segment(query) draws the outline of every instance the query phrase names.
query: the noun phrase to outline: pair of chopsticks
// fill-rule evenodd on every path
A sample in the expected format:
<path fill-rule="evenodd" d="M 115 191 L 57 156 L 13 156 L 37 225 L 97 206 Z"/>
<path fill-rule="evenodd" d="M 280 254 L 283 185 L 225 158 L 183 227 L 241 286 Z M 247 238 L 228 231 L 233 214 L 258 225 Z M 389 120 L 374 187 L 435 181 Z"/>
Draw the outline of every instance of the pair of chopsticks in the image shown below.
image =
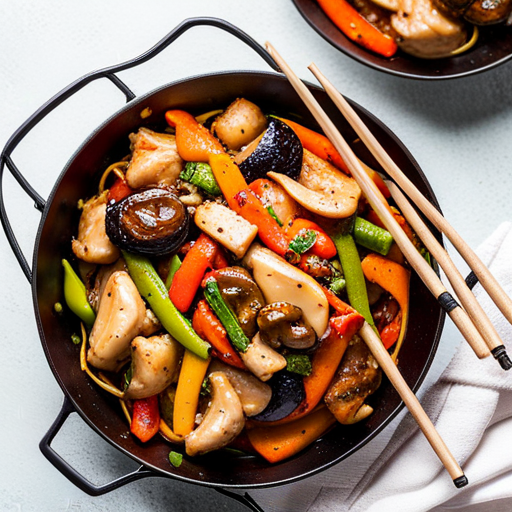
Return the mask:
<path fill-rule="evenodd" d="M 335 126 L 307 88 L 270 43 L 266 43 L 267 51 L 279 66 L 327 136 L 341 155 L 369 203 L 391 234 L 405 257 L 443 308 L 449 315 L 479 358 L 485 358 L 492 353 L 505 370 L 511 369 L 512 365 L 499 336 L 446 252 L 438 242 L 396 185 L 389 181 L 385 181 L 394 199 L 404 215 L 425 245 L 444 270 L 465 310 L 463 309 L 446 289 L 434 271 L 419 253 L 396 221 L 381 193 L 365 172 L 356 156 Z M 476 255 L 436 209 L 430 204 L 396 165 L 343 97 L 313 63 L 309 68 L 324 88 L 327 93 L 383 168 L 401 186 L 436 227 L 446 235 L 464 258 L 484 288 L 508 320 L 512 323 L 512 302 Z M 374 330 L 366 322 L 360 332 L 375 358 L 397 391 L 458 488 L 466 486 L 468 481 L 459 465 L 438 433 L 416 397 L 407 384 Z"/>

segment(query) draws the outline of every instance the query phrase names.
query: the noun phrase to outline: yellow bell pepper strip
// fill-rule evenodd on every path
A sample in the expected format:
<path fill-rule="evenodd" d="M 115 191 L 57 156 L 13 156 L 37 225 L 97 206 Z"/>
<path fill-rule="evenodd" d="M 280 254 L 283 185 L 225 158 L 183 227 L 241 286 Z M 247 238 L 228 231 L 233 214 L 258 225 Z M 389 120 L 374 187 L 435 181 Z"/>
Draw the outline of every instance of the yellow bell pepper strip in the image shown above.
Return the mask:
<path fill-rule="evenodd" d="M 346 289 L 350 305 L 363 316 L 366 321 L 373 327 L 374 323 L 371 313 L 369 305 L 364 274 L 361 267 L 361 263 L 358 251 L 354 240 L 352 236 L 349 232 L 345 233 L 343 230 L 332 236 L 337 249 L 343 271 L 346 284 Z"/>
<path fill-rule="evenodd" d="M 250 442 L 254 449 L 270 463 L 275 463 L 286 459 L 296 454 L 301 451 L 325 433 L 330 427 L 336 423 L 336 420 L 327 408 L 322 406 L 310 414 L 292 422 L 280 425 L 256 427 L 247 431 L 247 435 Z"/>
<path fill-rule="evenodd" d="M 409 295 L 410 273 L 407 269 L 395 262 L 376 254 L 370 254 L 364 258 L 361 264 L 362 269 L 366 278 L 370 281 L 377 284 L 393 296 L 400 306 L 401 320 L 400 331 L 396 346 L 392 355 L 392 358 L 395 362 L 404 339 L 407 325 L 409 310 Z"/>
<path fill-rule="evenodd" d="M 209 358 L 209 352 L 211 348 L 210 344 L 200 338 L 195 332 L 188 321 L 181 314 L 170 300 L 167 289 L 148 258 L 142 255 L 137 255 L 126 251 L 122 251 L 129 273 L 133 280 L 140 294 L 146 299 L 154 313 L 160 321 L 163 327 L 179 342 L 186 348 L 205 360 Z"/>
<path fill-rule="evenodd" d="M 90 328 L 91 328 L 95 320 L 95 314 L 87 299 L 86 290 L 85 286 L 67 260 L 63 258 L 62 263 L 64 269 L 64 295 L 66 303 L 70 310 L 75 314 Z"/>
<path fill-rule="evenodd" d="M 134 400 L 132 419 L 130 427 L 130 431 L 142 442 L 147 442 L 159 432 L 160 420 L 159 408 L 157 394 L 147 398 Z"/>
<path fill-rule="evenodd" d="M 336 26 L 350 39 L 369 50 L 386 57 L 390 57 L 394 55 L 398 48 L 397 43 L 389 36 L 381 32 L 361 15 L 345 0 L 316 0 L 321 8 Z"/>
<path fill-rule="evenodd" d="M 186 436 L 193 430 L 201 388 L 210 362 L 210 358 L 204 359 L 199 357 L 187 349 L 184 354 L 175 395 L 173 418 L 173 430 L 175 435 L 180 436 Z"/>
<path fill-rule="evenodd" d="M 207 128 L 197 122 L 195 118 L 190 114 L 181 110 L 171 110 L 166 112 L 165 117 L 168 124 L 176 129 L 176 143 L 179 155 L 183 160 L 191 162 L 208 162 L 209 155 L 213 153 L 224 153 L 224 149 L 221 143 L 212 134 Z"/>

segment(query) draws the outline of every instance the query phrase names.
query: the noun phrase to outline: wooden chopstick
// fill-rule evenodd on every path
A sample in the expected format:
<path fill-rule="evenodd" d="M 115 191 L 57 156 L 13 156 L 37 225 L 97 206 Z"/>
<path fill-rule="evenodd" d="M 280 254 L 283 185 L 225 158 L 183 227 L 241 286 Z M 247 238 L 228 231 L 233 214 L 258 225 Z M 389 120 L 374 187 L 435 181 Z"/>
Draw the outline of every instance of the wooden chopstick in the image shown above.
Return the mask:
<path fill-rule="evenodd" d="M 448 472 L 457 487 L 462 487 L 468 484 L 467 479 L 463 471 L 451 453 L 428 416 L 422 407 L 418 399 L 409 387 L 377 335 L 371 326 L 366 321 L 359 333 L 366 343 L 373 355 L 384 372 L 392 383 L 430 444 Z"/>
<path fill-rule="evenodd" d="M 434 427 L 422 409 L 420 403 L 413 404 L 411 397 L 412 392 L 404 380 L 388 352 L 384 349 L 381 342 L 371 328 L 365 323 L 360 333 L 374 356 L 406 405 L 414 408 L 413 416 L 424 433 L 428 433 L 427 438 L 435 450 L 444 466 L 445 466 L 457 487 L 467 486 L 467 479 L 451 453 L 437 433 Z M 301 98 L 317 120 L 327 136 L 343 157 L 348 156 L 346 162 L 350 170 L 354 168 L 357 175 L 367 176 L 356 157 L 336 128 L 309 91 L 269 42 L 266 43 L 267 50 L 277 63 Z M 384 205 L 384 199 L 373 183 L 369 184 L 368 179 L 360 178 L 364 194 L 369 194 L 380 210 L 385 210 L 384 215 L 389 222 L 395 224 L 394 231 L 403 231 Z M 483 351 L 488 350 L 482 339 Z M 415 248 L 414 253 L 424 260 Z M 437 279 L 435 272 L 429 268 Z M 455 309 L 462 311 L 460 307 Z M 376 338 L 379 342 L 375 342 Z"/>
<path fill-rule="evenodd" d="M 463 306 L 491 350 L 491 352 L 501 365 L 503 369 L 508 370 L 512 368 L 512 363 L 507 354 L 502 341 L 493 325 L 469 288 L 447 252 L 436 239 L 396 184 L 388 180 L 384 181 L 402 213 L 444 271 Z"/>
<path fill-rule="evenodd" d="M 358 159 L 332 122 L 303 83 L 293 72 L 271 45 L 267 42 L 267 50 L 278 64 L 313 115 L 327 136 L 345 161 L 353 177 L 357 182 L 366 198 L 393 237 L 405 257 L 440 304 L 445 309 L 475 353 L 480 358 L 488 357 L 490 352 L 486 344 L 466 313 L 448 292 L 435 272 L 416 249 L 395 219 L 384 197 L 363 169 Z"/>
<path fill-rule="evenodd" d="M 322 85 L 349 123 L 383 168 L 391 176 L 438 230 L 445 234 L 466 262 L 498 308 L 511 324 L 512 322 L 512 300 L 505 292 L 498 282 L 471 248 L 443 216 L 420 192 L 395 163 L 345 99 L 328 81 L 315 65 L 311 64 L 309 68 Z"/>

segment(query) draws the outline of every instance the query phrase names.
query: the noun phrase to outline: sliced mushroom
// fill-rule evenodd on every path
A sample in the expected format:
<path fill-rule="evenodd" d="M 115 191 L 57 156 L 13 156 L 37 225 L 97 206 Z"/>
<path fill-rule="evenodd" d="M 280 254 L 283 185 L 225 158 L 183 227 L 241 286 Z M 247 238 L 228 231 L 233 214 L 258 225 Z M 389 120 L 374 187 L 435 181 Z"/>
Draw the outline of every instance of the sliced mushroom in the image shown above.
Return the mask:
<path fill-rule="evenodd" d="M 176 136 L 169 134 L 155 132 L 146 128 L 140 128 L 138 132 L 130 135 L 132 154 L 132 158 L 126 174 L 126 178 L 129 186 L 133 189 L 154 185 L 158 185 L 171 186 L 175 184 L 183 167 L 184 163 L 179 155 L 176 144 Z"/>
<path fill-rule="evenodd" d="M 99 196 L 96 196 L 87 201 L 83 208 L 79 223 L 77 239 L 72 241 L 72 250 L 77 257 L 89 263 L 102 264 L 110 264 L 116 261 L 120 255 L 119 249 L 112 243 L 106 233 L 105 226 L 105 220 L 107 204 L 107 191 Z"/>
<path fill-rule="evenodd" d="M 241 401 L 226 375 L 222 372 L 214 372 L 209 375 L 209 379 L 212 389 L 212 399 L 201 423 L 196 429 L 186 436 L 185 441 L 186 453 L 190 456 L 200 455 L 223 447 L 230 443 L 242 430 L 245 424 L 245 419 Z"/>
<path fill-rule="evenodd" d="M 253 244 L 244 258 L 244 264 L 252 269 L 254 279 L 263 293 L 267 303 L 284 301 L 293 304 L 301 309 L 305 319 L 315 331 L 318 337 L 323 335 L 327 327 L 329 311 L 329 306 L 325 294 L 320 286 L 316 281 L 301 270 L 290 264 L 270 250 L 258 244 Z"/>
<path fill-rule="evenodd" d="M 304 349 L 312 347 L 316 341 L 316 335 L 314 330 L 306 321 L 303 317 L 302 310 L 298 307 L 286 302 L 276 302 L 267 305 L 258 312 L 257 322 L 260 329 L 260 335 L 261 339 L 273 348 L 277 349 L 282 345 L 294 349 Z"/>
<path fill-rule="evenodd" d="M 229 149 L 237 151 L 242 147 L 246 145 L 264 131 L 267 125 L 267 119 L 258 106 L 244 98 L 240 98 L 231 103 L 224 113 L 217 118 L 212 125 L 212 130 L 216 135 Z"/>
<path fill-rule="evenodd" d="M 381 370 L 364 341 L 357 335 L 352 338 L 335 376 L 324 398 L 328 408 L 341 424 L 353 424 L 369 416 L 373 411 L 372 407 L 364 403 L 367 397 L 377 390 L 381 382 Z"/>
<path fill-rule="evenodd" d="M 257 330 L 256 318 L 259 310 L 264 306 L 265 302 L 261 291 L 256 283 L 245 269 L 241 267 L 234 266 L 224 268 L 216 271 L 215 276 L 220 292 L 224 300 L 230 307 L 236 315 L 242 329 L 248 338 L 252 338 L 255 334 Z"/>
<path fill-rule="evenodd" d="M 151 188 L 142 191 L 133 193 L 118 202 L 108 205 L 106 212 L 106 232 L 109 238 L 120 248 L 139 253 L 151 255 L 158 255 L 167 254 L 175 250 L 182 244 L 188 233 L 189 227 L 189 216 L 186 208 L 176 195 L 167 189 L 159 188 Z"/>
<path fill-rule="evenodd" d="M 272 390 L 270 386 L 262 382 L 249 372 L 235 368 L 229 365 L 223 363 L 217 359 L 213 359 L 208 370 L 209 373 L 220 371 L 226 374 L 231 384 L 240 398 L 245 415 L 249 417 L 258 414 L 266 408 L 272 396 Z"/>
<path fill-rule="evenodd" d="M 354 214 L 357 209 L 361 191 L 355 180 L 347 176 L 331 164 L 304 149 L 302 168 L 298 182 L 281 173 L 269 172 L 268 176 L 276 181 L 300 204 L 309 211 L 330 218 L 345 218 Z"/>
<path fill-rule="evenodd" d="M 286 358 L 277 352 L 261 340 L 259 332 L 257 333 L 252 340 L 245 352 L 239 354 L 247 368 L 257 377 L 264 382 L 269 380 L 273 374 L 285 368 L 287 364 Z"/>
<path fill-rule="evenodd" d="M 124 271 L 115 271 L 108 280 L 100 300 L 98 313 L 89 338 L 90 348 L 88 352 L 88 360 L 91 365 L 103 370 L 116 371 L 126 362 L 130 354 L 130 341 L 139 334 L 146 314 L 146 307 L 136 287 L 128 273 Z"/>
<path fill-rule="evenodd" d="M 183 351 L 183 346 L 168 334 L 147 338 L 140 336 L 135 337 L 131 343 L 132 365 L 132 376 L 128 387 L 125 392 L 125 397 L 129 399 L 140 399 L 155 395 L 163 391 L 175 378 Z"/>

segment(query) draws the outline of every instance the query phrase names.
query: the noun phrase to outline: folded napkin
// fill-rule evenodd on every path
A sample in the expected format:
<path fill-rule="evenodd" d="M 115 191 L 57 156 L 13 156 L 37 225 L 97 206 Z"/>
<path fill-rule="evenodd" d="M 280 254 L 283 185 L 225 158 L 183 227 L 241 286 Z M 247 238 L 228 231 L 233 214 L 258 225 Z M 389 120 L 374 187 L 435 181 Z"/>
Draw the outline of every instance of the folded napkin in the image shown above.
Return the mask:
<path fill-rule="evenodd" d="M 379 512 L 391 510 L 395 512 L 442 512 L 461 510 L 474 512 L 512 510 L 512 443 L 509 437 L 512 433 L 512 371 L 504 372 L 493 358 L 478 360 L 468 345 L 461 341 L 454 356 L 437 382 L 428 389 L 421 389 L 419 396 L 424 408 L 469 480 L 469 486 L 458 490 L 410 415 L 404 412 L 374 440 L 346 460 L 322 473 L 296 483 L 266 490 L 250 491 L 251 496 L 267 512 Z M 477 251 L 480 257 L 503 287 L 508 295 L 512 297 L 512 223 L 503 223 Z M 473 291 L 512 355 L 512 328 L 478 283 Z M 454 335 L 461 337 L 457 330 L 453 330 Z M 492 509 L 489 501 L 495 501 Z"/>

